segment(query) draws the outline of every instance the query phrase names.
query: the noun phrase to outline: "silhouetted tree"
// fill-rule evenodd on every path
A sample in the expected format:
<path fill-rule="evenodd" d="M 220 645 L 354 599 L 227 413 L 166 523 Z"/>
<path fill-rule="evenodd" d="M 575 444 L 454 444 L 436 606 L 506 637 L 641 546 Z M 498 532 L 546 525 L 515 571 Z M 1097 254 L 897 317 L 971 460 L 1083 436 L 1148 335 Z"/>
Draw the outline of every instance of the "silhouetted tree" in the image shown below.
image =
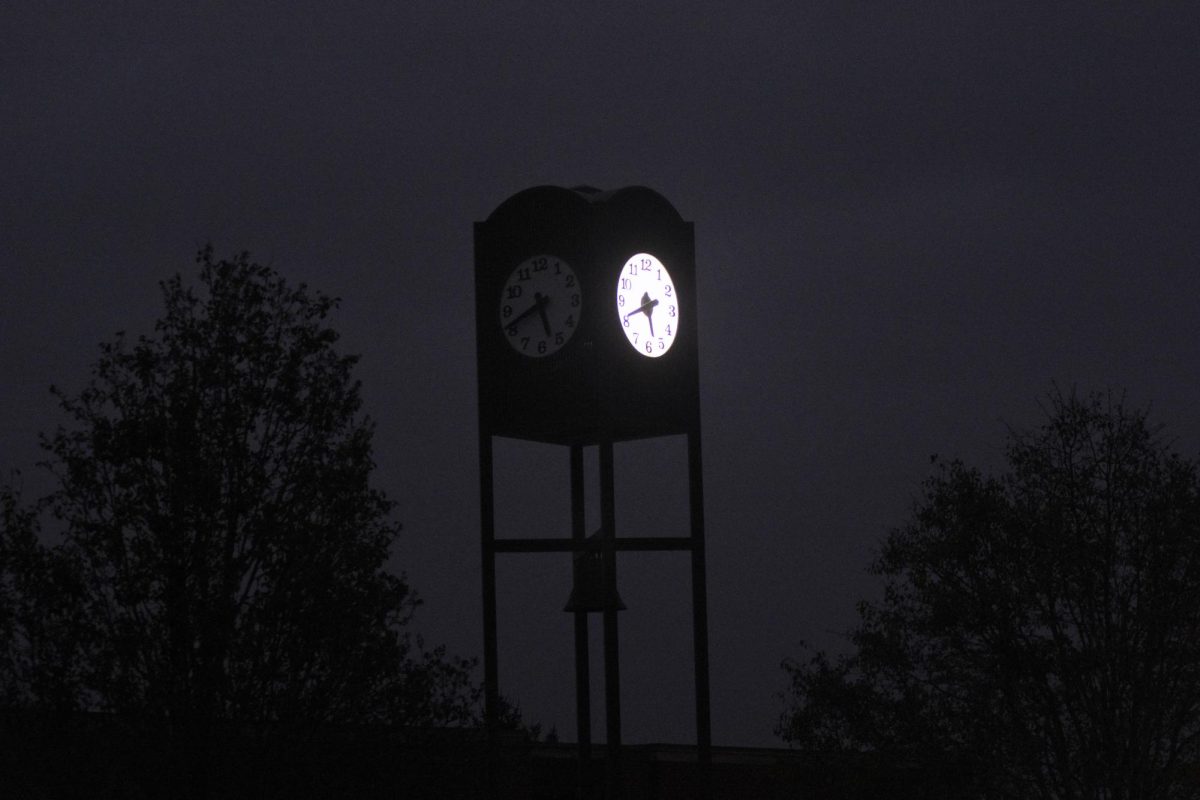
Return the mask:
<path fill-rule="evenodd" d="M 18 493 L 9 485 L 0 488 L 0 709 L 36 705 L 53 710 L 73 710 L 85 704 L 84 664 L 81 655 L 89 646 L 92 634 L 79 613 L 80 586 L 73 562 L 62 555 L 62 549 L 43 546 L 40 542 L 36 507 L 22 503 Z"/>
<path fill-rule="evenodd" d="M 819 751 L 871 751 L 927 767 L 927 773 L 977 796 L 1027 798 L 1195 798 L 1200 736 L 1200 486 L 1196 464 L 1173 453 L 1141 413 L 1102 397 L 1054 396 L 1044 426 L 1031 434 L 1010 436 L 1005 474 L 989 478 L 957 461 L 939 466 L 907 524 L 890 533 L 872 570 L 885 580 L 883 600 L 862 603 L 851 654 L 834 659 L 819 651 L 804 662 L 785 661 L 792 689 L 777 732 L 795 745 Z"/>
<path fill-rule="evenodd" d="M 4 506 L 5 541 L 38 562 L 20 572 L 44 582 L 24 589 L 27 602 L 39 601 L 48 620 L 77 619 L 69 635 L 57 630 L 60 652 L 45 655 L 65 669 L 57 688 L 34 685 L 24 664 L 0 665 L 10 673 L 8 683 L 42 703 L 51 689 L 85 707 L 115 711 L 202 733 L 213 720 L 383 722 L 422 725 L 462 723 L 474 719 L 477 696 L 469 678 L 470 663 L 424 647 L 406 628 L 419 601 L 403 579 L 385 568 L 400 526 L 390 519 L 392 502 L 370 486 L 372 422 L 361 413 L 360 387 L 352 374 L 357 357 L 338 354 L 327 318 L 337 301 L 301 286 L 289 286 L 274 270 L 250 262 L 247 255 L 215 263 L 210 247 L 201 252 L 198 291 L 178 276 L 162 284 L 166 309 L 151 335 L 105 343 L 87 386 L 76 396 L 55 390 L 72 422 L 42 439 L 58 487 L 43 505 L 61 527 L 61 544 L 49 549 L 28 546 L 32 520 L 13 501 Z M 0 636 L 15 627 L 0 617 Z"/>
<path fill-rule="evenodd" d="M 29 650 L 23 641 L 24 614 L 21 606 L 27 593 L 23 578 L 28 573 L 23 562 L 28 552 L 36 547 L 32 514 L 21 507 L 20 500 L 10 488 L 4 486 L 0 491 L 0 707 L 20 705 L 29 701 L 28 686 L 31 672 L 28 662 Z"/>

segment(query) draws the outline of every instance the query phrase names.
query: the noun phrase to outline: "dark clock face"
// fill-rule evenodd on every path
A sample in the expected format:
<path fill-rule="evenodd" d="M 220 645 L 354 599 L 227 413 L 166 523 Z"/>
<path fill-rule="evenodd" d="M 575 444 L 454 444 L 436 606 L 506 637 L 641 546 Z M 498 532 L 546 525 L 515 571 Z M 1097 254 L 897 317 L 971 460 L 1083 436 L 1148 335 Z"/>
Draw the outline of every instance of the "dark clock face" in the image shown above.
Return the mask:
<path fill-rule="evenodd" d="M 533 358 L 549 356 L 564 347 L 577 329 L 582 309 L 581 289 L 576 275 L 565 261 L 553 255 L 539 255 L 528 259 L 516 267 L 502 288 L 499 303 L 499 320 L 505 340 L 518 353 Z"/>

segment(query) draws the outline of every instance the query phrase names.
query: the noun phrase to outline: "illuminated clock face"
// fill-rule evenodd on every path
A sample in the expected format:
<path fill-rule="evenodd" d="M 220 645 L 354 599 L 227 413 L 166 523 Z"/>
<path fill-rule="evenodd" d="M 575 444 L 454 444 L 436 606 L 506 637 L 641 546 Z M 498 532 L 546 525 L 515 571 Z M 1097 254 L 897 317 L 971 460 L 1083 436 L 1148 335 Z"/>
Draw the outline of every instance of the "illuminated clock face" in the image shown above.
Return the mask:
<path fill-rule="evenodd" d="M 501 291 L 499 311 L 499 318 L 505 339 L 514 350 L 533 359 L 551 355 L 565 346 L 577 328 L 582 307 L 580 286 L 575 274 L 566 262 L 552 255 L 539 255 L 524 261 L 512 273 Z"/>
<path fill-rule="evenodd" d="M 651 253 L 638 253 L 629 258 L 622 270 L 617 285 L 616 304 L 619 321 L 630 344 L 640 355 L 653 358 L 659 357 L 667 353 L 675 340 L 678 329 L 680 311 L 675 285 L 666 267 Z"/>

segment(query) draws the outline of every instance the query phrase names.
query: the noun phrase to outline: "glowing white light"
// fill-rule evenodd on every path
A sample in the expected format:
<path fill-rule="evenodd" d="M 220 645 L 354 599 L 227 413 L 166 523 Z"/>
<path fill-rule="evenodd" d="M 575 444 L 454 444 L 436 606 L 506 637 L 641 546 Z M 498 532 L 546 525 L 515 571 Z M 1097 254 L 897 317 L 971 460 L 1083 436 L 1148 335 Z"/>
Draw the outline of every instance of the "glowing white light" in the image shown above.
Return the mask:
<path fill-rule="evenodd" d="M 678 330 L 680 309 L 675 285 L 666 267 L 654 255 L 642 252 L 631 256 L 624 265 L 617 282 L 616 307 L 619 322 L 631 346 L 642 356 L 656 358 L 666 354 L 675 340 Z"/>

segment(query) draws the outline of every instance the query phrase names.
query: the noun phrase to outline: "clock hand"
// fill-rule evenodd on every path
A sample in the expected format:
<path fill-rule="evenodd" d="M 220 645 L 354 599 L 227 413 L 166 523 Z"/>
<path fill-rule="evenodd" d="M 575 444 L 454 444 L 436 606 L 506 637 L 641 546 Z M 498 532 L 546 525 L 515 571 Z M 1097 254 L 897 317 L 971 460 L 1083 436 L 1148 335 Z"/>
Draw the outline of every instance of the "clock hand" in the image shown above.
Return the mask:
<path fill-rule="evenodd" d="M 541 295 L 540 293 L 535 293 L 536 305 L 538 311 L 547 337 L 551 336 L 551 329 L 545 309 L 545 307 L 549 302 L 549 298 Z"/>
<path fill-rule="evenodd" d="M 645 313 L 648 322 L 651 336 L 655 336 L 653 327 L 652 314 L 653 308 L 660 302 L 656 299 L 652 301 L 647 291 L 642 298 L 642 305 L 638 308 L 626 314 L 624 318 L 628 319 L 632 315 L 638 313 Z"/>
<path fill-rule="evenodd" d="M 651 337 L 655 336 L 653 326 L 652 315 L 653 307 L 657 304 L 657 300 L 651 301 L 648 292 L 644 292 L 642 299 L 642 306 L 645 310 L 645 314 L 647 319 L 650 330 Z"/>
<path fill-rule="evenodd" d="M 624 315 L 626 319 L 637 313 L 645 313 L 649 317 L 653 307 L 659 304 L 658 299 L 650 300 L 647 294 L 643 296 L 643 305 Z"/>
<path fill-rule="evenodd" d="M 544 307 L 548 302 L 548 298 L 535 291 L 535 299 L 534 304 L 518 315 L 509 322 L 507 326 L 513 326 L 535 313 L 538 312 L 542 315 L 544 323 L 546 318 L 545 314 Z"/>

